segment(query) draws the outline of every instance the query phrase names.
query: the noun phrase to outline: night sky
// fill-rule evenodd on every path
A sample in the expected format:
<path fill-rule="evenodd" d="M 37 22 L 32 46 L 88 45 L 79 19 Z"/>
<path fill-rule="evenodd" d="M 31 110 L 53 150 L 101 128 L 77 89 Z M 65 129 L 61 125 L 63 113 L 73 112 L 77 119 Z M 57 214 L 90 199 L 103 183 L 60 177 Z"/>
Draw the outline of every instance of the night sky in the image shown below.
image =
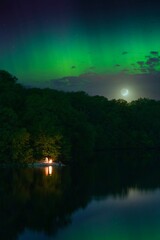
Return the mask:
<path fill-rule="evenodd" d="M 110 1 L 104 0 L 43 0 L 1 0 L 0 7 L 0 68 L 8 71 L 17 77 L 22 84 L 34 86 L 48 87 L 70 91 L 84 90 L 93 95 L 98 94 L 110 98 L 122 98 L 120 91 L 123 87 L 129 90 L 129 95 L 123 99 L 130 100 L 145 97 L 149 98 L 160 99 L 160 2 L 152 0 L 114 0 Z"/>

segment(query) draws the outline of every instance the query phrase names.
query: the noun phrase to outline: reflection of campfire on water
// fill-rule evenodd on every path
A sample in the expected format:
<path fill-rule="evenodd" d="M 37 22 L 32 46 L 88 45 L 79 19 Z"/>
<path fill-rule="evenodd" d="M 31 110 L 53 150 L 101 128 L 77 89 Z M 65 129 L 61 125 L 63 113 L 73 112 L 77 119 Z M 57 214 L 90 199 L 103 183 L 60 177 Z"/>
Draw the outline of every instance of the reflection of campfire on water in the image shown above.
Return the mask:
<path fill-rule="evenodd" d="M 51 166 L 47 166 L 49 167 L 45 167 L 45 175 L 47 176 L 51 176 L 53 173 L 53 167 Z"/>

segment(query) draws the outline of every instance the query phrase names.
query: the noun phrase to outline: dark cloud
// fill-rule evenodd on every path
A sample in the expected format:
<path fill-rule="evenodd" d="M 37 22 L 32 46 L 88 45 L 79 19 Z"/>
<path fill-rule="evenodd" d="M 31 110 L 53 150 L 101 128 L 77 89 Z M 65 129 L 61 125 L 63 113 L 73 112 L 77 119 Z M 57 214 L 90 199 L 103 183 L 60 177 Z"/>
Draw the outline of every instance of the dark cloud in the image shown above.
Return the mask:
<path fill-rule="evenodd" d="M 140 70 L 142 71 L 140 72 L 147 73 L 147 69 L 145 68 L 141 68 Z"/>
<path fill-rule="evenodd" d="M 148 65 L 158 65 L 156 64 L 160 63 L 160 59 L 156 57 L 152 58 L 149 58 L 146 63 Z"/>
<path fill-rule="evenodd" d="M 122 70 L 121 73 L 122 74 L 128 73 L 130 70 L 126 68 Z"/>
<path fill-rule="evenodd" d="M 123 51 L 122 54 L 123 55 L 129 54 L 128 53 L 127 51 Z"/>
<path fill-rule="evenodd" d="M 158 51 L 151 51 L 150 54 L 154 55 L 158 55 L 159 54 Z"/>
<path fill-rule="evenodd" d="M 145 62 L 143 61 L 137 61 L 137 63 L 140 67 L 144 67 Z"/>
<path fill-rule="evenodd" d="M 93 66 L 92 66 L 88 69 L 93 70 L 97 67 Z"/>
<path fill-rule="evenodd" d="M 137 68 L 132 69 L 135 71 L 136 71 L 140 70 Z"/>
<path fill-rule="evenodd" d="M 86 73 L 79 75 L 83 77 L 88 76 L 86 77 L 91 76 L 97 76 L 97 73 L 92 71 L 87 71 L 89 72 L 84 72 Z"/>
<path fill-rule="evenodd" d="M 135 67 L 137 64 L 137 66 L 139 66 L 134 68 L 134 71 L 138 70 L 139 71 L 143 73 L 151 73 L 159 71 L 157 69 L 159 66 L 160 68 L 160 57 L 158 51 L 150 51 L 150 55 L 145 56 L 146 61 L 137 61 Z M 134 66 L 133 64 L 130 65 Z"/>

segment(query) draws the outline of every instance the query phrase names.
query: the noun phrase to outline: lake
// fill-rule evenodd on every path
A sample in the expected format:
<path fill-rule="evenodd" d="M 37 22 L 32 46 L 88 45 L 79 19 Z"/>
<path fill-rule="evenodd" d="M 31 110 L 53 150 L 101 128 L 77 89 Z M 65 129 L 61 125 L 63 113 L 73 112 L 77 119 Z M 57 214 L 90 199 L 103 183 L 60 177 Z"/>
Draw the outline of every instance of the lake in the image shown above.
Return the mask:
<path fill-rule="evenodd" d="M 149 152 L 141 154 L 134 151 L 121 154 L 98 154 L 88 166 L 68 166 L 59 168 L 49 167 L 36 169 L 32 168 L 1 168 L 0 183 L 0 239 L 33 240 L 47 240 L 51 239 L 60 240 L 74 239 L 79 240 L 81 239 L 86 240 L 90 239 L 95 240 L 133 240 L 141 240 L 145 239 L 160 240 L 160 174 L 159 153 Z"/>

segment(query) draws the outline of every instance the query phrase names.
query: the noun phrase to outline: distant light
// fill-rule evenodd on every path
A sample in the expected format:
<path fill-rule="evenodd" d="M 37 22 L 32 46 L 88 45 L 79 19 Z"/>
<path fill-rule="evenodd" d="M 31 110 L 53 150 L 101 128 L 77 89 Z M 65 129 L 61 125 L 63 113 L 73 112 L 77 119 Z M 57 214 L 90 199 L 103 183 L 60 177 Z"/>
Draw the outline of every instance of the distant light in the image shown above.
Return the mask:
<path fill-rule="evenodd" d="M 53 164 L 53 160 L 48 158 L 47 156 L 45 159 L 45 163 L 51 164 L 52 162 Z"/>
<path fill-rule="evenodd" d="M 48 169 L 48 173 L 51 177 L 53 171 L 53 167 L 51 166 L 49 166 Z"/>
<path fill-rule="evenodd" d="M 124 88 L 125 89 L 121 89 L 121 95 L 124 97 L 128 96 L 129 92 L 129 90 Z"/>
<path fill-rule="evenodd" d="M 53 173 L 53 167 L 52 166 L 48 166 L 44 168 L 45 170 L 45 175 L 47 176 L 51 176 Z"/>

